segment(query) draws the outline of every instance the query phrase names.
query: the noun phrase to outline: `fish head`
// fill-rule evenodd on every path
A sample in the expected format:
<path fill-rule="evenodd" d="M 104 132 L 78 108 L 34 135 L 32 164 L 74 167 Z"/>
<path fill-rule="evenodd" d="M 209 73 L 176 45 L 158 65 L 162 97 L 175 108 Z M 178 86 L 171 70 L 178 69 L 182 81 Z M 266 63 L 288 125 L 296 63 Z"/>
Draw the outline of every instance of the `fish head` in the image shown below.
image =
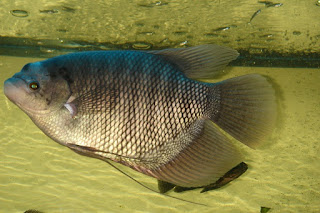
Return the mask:
<path fill-rule="evenodd" d="M 62 108 L 64 103 L 67 101 L 71 94 L 68 81 L 64 78 L 59 67 L 51 63 L 47 63 L 47 61 L 43 61 L 39 62 L 31 63 L 25 65 L 22 70 L 11 77 L 4 82 L 4 92 L 7 98 L 29 115 L 37 114 L 37 115 L 50 113 Z"/>

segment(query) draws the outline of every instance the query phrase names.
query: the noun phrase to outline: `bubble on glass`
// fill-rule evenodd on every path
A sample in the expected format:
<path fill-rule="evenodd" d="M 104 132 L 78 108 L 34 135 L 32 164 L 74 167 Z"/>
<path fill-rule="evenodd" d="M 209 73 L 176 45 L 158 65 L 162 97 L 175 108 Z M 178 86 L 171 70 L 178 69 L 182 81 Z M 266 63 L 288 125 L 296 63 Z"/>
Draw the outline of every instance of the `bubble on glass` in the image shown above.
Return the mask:
<path fill-rule="evenodd" d="M 133 49 L 144 50 L 150 49 L 152 45 L 148 43 L 142 42 L 138 42 L 133 44 L 132 43 L 132 47 Z"/>
<path fill-rule="evenodd" d="M 219 35 L 215 33 L 205 33 L 204 36 L 209 37 L 219 37 Z"/>
<path fill-rule="evenodd" d="M 258 1 L 258 3 L 266 4 L 264 5 L 267 7 L 279 7 L 283 5 L 282 3 L 274 3 L 271 1 Z"/>
<path fill-rule="evenodd" d="M 261 9 L 257 10 L 251 17 L 249 23 L 251 23 L 251 22 L 257 15 L 261 13 Z"/>
<path fill-rule="evenodd" d="M 138 4 L 139 6 L 144 7 L 150 7 L 161 6 L 168 5 L 168 2 L 164 1 L 156 1 L 152 2 L 148 1 L 140 1 Z"/>
<path fill-rule="evenodd" d="M 276 4 L 272 4 L 266 7 L 280 7 L 284 4 L 280 3 L 274 3 Z"/>
<path fill-rule="evenodd" d="M 62 9 L 63 11 L 73 13 L 77 10 L 76 9 L 68 6 L 63 6 Z"/>
<path fill-rule="evenodd" d="M 49 9 L 47 10 L 39 10 L 40 13 L 48 14 L 52 14 L 60 12 L 56 9 Z"/>
<path fill-rule="evenodd" d="M 69 30 L 65 29 L 57 29 L 56 31 L 60 32 L 65 33 Z"/>
<path fill-rule="evenodd" d="M 55 52 L 55 50 L 50 48 L 42 47 L 40 47 L 40 51 L 44 53 L 51 53 Z"/>
<path fill-rule="evenodd" d="M 249 53 L 252 54 L 259 54 L 263 53 L 263 49 L 262 48 L 258 48 L 257 46 L 257 48 L 253 47 L 251 48 L 249 48 Z"/>
<path fill-rule="evenodd" d="M 215 31 L 226 31 L 230 29 L 230 27 L 228 26 L 224 26 L 226 27 L 220 27 L 212 30 Z"/>
<path fill-rule="evenodd" d="M 11 10 L 10 12 L 13 16 L 17 17 L 24 18 L 29 16 L 29 13 L 27 11 L 23 10 Z"/>
<path fill-rule="evenodd" d="M 167 3 L 169 2 L 158 1 L 156 2 L 155 3 L 156 6 L 161 6 L 169 4 Z"/>
<path fill-rule="evenodd" d="M 174 31 L 173 34 L 178 35 L 184 35 L 188 33 L 185 31 Z"/>
<path fill-rule="evenodd" d="M 258 37 L 262 38 L 270 38 L 274 36 L 273 34 L 265 34 Z"/>
<path fill-rule="evenodd" d="M 143 31 L 145 32 L 140 32 L 136 34 L 146 35 L 150 36 L 155 34 L 155 32 L 147 31 Z"/>
<path fill-rule="evenodd" d="M 187 40 L 185 41 L 184 41 L 180 43 L 179 42 L 179 46 L 186 46 L 188 42 Z"/>
<path fill-rule="evenodd" d="M 301 32 L 299 31 L 293 31 L 293 35 L 301 35 Z"/>

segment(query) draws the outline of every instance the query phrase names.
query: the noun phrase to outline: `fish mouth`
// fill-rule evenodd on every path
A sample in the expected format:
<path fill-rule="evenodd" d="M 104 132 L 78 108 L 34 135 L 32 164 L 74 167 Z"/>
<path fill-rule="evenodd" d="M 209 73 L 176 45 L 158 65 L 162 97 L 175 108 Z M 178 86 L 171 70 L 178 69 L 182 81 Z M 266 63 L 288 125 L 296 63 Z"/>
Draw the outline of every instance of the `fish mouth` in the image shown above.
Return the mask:
<path fill-rule="evenodd" d="M 7 98 L 16 105 L 23 111 L 28 114 L 30 113 L 35 114 L 41 114 L 41 115 L 50 113 L 51 111 L 47 109 L 40 109 L 42 110 L 37 109 L 33 109 L 33 108 L 29 106 L 30 99 L 26 97 L 30 96 L 29 95 L 27 91 L 28 90 L 27 86 L 27 82 L 24 79 L 14 76 L 5 81 L 4 84 L 4 93 Z"/>
<path fill-rule="evenodd" d="M 25 81 L 22 79 L 14 77 L 7 79 L 4 83 L 4 93 L 7 98 L 14 103 L 19 106 L 19 99 L 21 99 L 21 90 L 25 85 Z"/>

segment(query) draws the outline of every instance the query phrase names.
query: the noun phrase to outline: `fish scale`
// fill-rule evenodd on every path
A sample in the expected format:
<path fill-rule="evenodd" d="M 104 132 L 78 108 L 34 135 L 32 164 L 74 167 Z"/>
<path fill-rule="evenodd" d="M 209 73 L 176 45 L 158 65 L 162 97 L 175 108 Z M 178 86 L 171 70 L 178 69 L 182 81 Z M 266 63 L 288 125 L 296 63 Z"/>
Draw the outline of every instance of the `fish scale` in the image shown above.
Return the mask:
<path fill-rule="evenodd" d="M 230 79 L 216 83 L 205 83 L 194 79 L 201 78 L 211 78 L 219 74 L 229 61 L 234 60 L 239 54 L 230 48 L 213 45 L 204 45 L 196 47 L 155 51 L 97 51 L 73 53 L 26 65 L 21 71 L 5 82 L 4 91 L 7 97 L 24 111 L 43 132 L 60 144 L 66 146 L 80 154 L 105 160 L 110 159 L 165 182 L 184 187 L 197 187 L 208 186 L 218 180 L 243 160 L 241 154 L 225 135 L 229 134 L 241 142 L 251 147 L 256 147 L 270 135 L 276 120 L 276 102 L 273 88 L 263 76 L 255 74 Z M 217 126 L 223 129 L 223 134 Z"/>
<path fill-rule="evenodd" d="M 84 91 L 91 91 L 91 86 L 99 87 L 100 84 L 104 86 L 99 90 L 102 96 L 95 95 L 94 101 L 106 98 L 102 95 L 108 93 L 109 87 L 122 92 L 114 99 L 109 113 L 93 114 L 83 121 L 79 120 L 82 124 L 77 124 L 78 128 L 74 128 L 76 136 L 68 142 L 78 143 L 78 141 L 85 141 L 81 145 L 87 144 L 99 150 L 106 150 L 110 153 L 123 157 L 130 156 L 135 159 L 139 158 L 139 162 L 148 161 L 155 161 L 154 159 L 162 158 L 162 153 L 159 148 L 176 136 L 191 123 L 201 115 L 199 106 L 191 107 L 187 107 L 190 98 L 205 99 L 203 91 L 190 88 L 193 80 L 189 80 L 183 84 L 179 83 L 183 80 L 183 73 L 172 74 L 172 72 L 165 70 L 166 66 L 156 63 L 154 69 L 148 72 L 152 75 L 160 76 L 156 78 L 151 77 L 147 84 L 143 84 L 146 80 L 142 77 L 145 76 L 145 72 L 136 72 L 130 76 L 130 68 L 136 64 L 131 62 L 130 59 L 139 62 L 139 57 L 131 58 L 124 55 L 127 59 L 128 67 L 122 67 L 125 64 L 112 64 L 111 62 L 107 69 L 114 70 L 116 76 L 120 79 L 117 83 L 107 80 L 114 76 L 113 72 L 110 78 L 100 76 L 100 78 L 94 78 L 89 81 L 85 78 L 78 78 L 74 81 L 77 88 L 71 90 L 75 91 L 81 84 Z M 82 112 L 85 114 L 88 110 L 84 107 L 87 105 L 79 105 L 77 119 L 82 117 Z M 146 103 L 147 108 L 134 107 L 137 102 Z M 141 58 L 148 67 L 154 61 Z M 158 111 L 164 112 L 159 116 L 149 113 Z M 181 92 L 188 89 L 190 93 L 185 94 Z M 191 108 L 196 113 L 190 114 Z M 133 152 L 132 143 L 136 148 Z M 150 167 L 154 167 L 154 165 L 144 165 Z M 164 163 L 167 159 L 161 159 Z M 92 103 L 93 106 L 100 104 Z M 80 98 L 79 103 L 83 102 Z M 205 86 L 202 90 L 206 90 Z M 108 82 L 108 87 L 105 86 Z M 110 117 L 110 114 L 115 115 Z"/>

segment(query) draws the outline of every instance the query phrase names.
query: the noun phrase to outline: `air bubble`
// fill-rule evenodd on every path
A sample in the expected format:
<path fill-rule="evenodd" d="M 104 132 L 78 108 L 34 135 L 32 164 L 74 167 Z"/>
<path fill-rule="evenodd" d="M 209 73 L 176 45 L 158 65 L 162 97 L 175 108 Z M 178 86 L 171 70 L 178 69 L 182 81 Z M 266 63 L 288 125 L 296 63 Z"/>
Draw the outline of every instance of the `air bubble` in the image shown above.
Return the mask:
<path fill-rule="evenodd" d="M 151 48 L 151 44 L 140 42 L 138 43 L 134 43 L 132 46 L 132 48 L 140 50 L 146 50 Z"/>
<path fill-rule="evenodd" d="M 188 41 L 187 40 L 180 43 L 179 42 L 179 46 L 183 46 L 187 45 Z"/>
<path fill-rule="evenodd" d="M 40 13 L 51 14 L 57 13 L 60 12 L 56 9 L 49 9 L 47 10 L 39 10 Z"/>
<path fill-rule="evenodd" d="M 28 16 L 29 14 L 27 11 L 23 10 L 11 10 L 10 12 L 13 16 L 23 18 Z"/>
<path fill-rule="evenodd" d="M 293 35 L 301 35 L 301 32 L 299 31 L 293 31 Z"/>

